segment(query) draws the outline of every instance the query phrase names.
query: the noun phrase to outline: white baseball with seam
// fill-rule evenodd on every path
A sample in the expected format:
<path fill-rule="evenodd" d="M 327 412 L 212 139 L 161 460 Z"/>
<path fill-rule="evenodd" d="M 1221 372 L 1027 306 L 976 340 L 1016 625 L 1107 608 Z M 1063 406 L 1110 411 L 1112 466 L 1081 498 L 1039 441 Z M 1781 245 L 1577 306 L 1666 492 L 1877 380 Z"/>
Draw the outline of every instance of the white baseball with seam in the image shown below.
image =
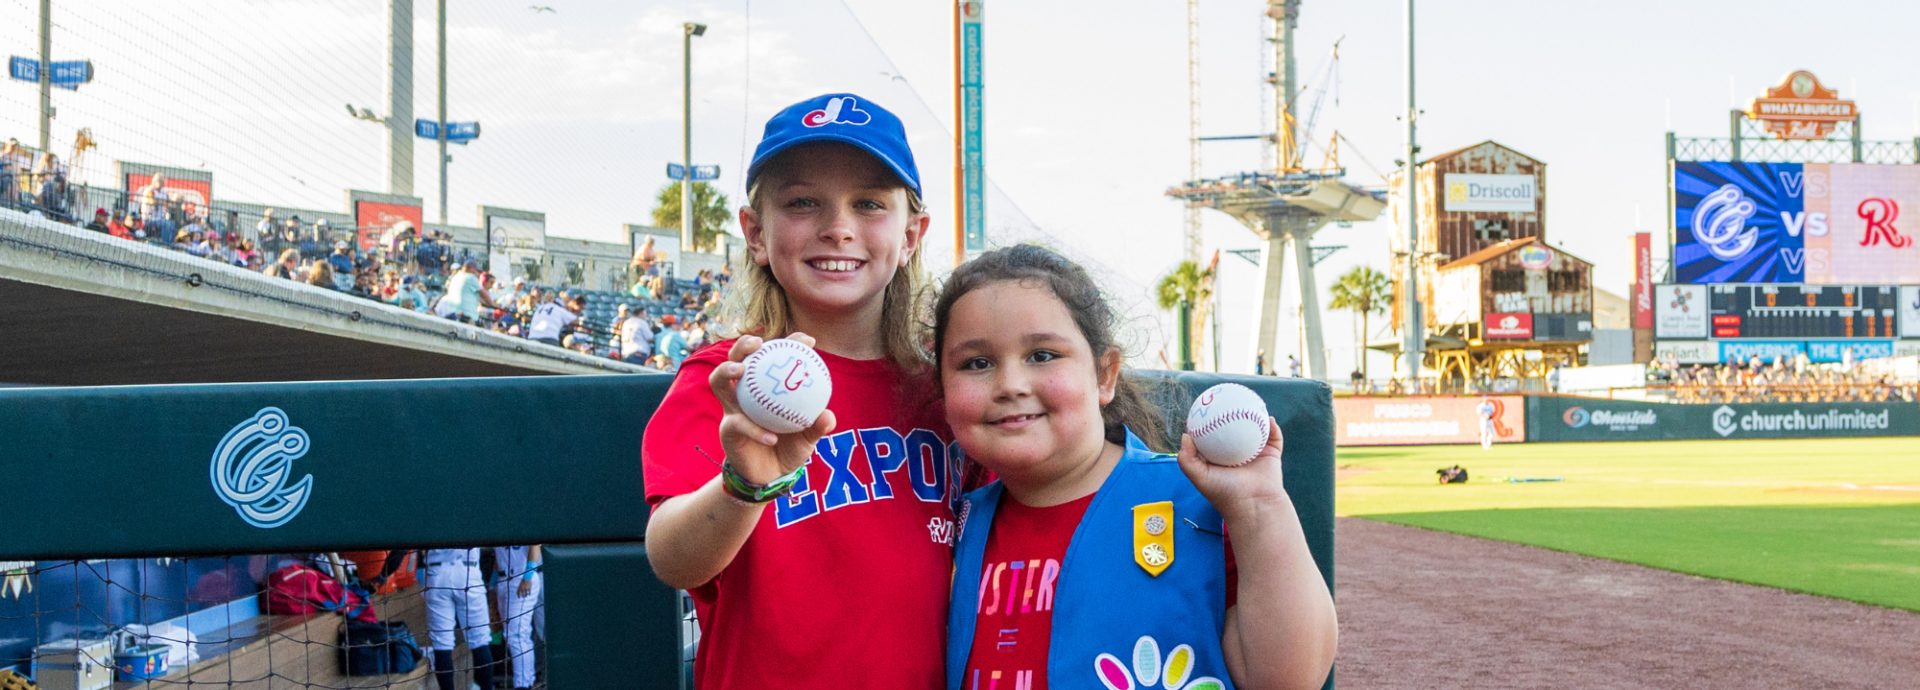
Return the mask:
<path fill-rule="evenodd" d="M 736 387 L 736 395 L 743 412 L 760 427 L 779 434 L 793 433 L 812 426 L 831 399 L 832 383 L 826 364 L 811 347 L 790 339 L 769 340 L 743 361 L 744 371 Z"/>
<path fill-rule="evenodd" d="M 1268 442 L 1271 429 L 1266 402 L 1248 387 L 1233 383 L 1222 383 L 1208 389 L 1195 399 L 1187 418 L 1186 428 L 1202 458 L 1215 465 L 1235 466 L 1249 463 Z"/>

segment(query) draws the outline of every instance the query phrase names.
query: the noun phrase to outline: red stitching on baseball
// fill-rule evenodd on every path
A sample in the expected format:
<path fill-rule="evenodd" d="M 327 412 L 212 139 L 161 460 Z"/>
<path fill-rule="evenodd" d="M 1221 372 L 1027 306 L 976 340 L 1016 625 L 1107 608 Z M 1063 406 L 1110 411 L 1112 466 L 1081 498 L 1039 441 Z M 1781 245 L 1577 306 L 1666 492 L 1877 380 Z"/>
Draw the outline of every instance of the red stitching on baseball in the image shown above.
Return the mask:
<path fill-rule="evenodd" d="M 1241 420 L 1256 421 L 1263 421 L 1264 415 L 1257 414 L 1250 410 L 1242 409 L 1234 409 L 1214 418 L 1193 433 L 1196 438 L 1207 435 L 1228 423 Z"/>
<path fill-rule="evenodd" d="M 747 379 L 748 391 L 753 397 L 766 411 L 783 420 L 804 428 L 809 425 L 798 413 L 783 405 L 776 405 L 772 399 L 761 388 L 758 377 L 748 375 Z M 789 343 L 793 341 L 772 341 L 755 352 L 749 359 L 759 356 L 765 351 L 767 346 L 776 346 L 775 343 Z M 793 350 L 793 345 L 778 345 L 782 349 Z M 763 361 L 766 357 L 760 357 Z"/>

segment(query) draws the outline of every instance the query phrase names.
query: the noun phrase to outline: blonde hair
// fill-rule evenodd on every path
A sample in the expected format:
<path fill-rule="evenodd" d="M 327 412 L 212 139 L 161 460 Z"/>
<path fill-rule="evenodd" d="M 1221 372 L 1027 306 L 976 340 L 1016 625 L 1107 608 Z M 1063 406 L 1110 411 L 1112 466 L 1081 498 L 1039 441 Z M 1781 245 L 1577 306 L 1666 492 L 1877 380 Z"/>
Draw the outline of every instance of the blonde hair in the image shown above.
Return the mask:
<path fill-rule="evenodd" d="M 905 371 L 912 372 L 925 368 L 929 361 L 918 337 L 925 321 L 920 316 L 925 306 L 923 296 L 927 282 L 921 263 L 921 245 L 916 245 L 905 266 L 898 268 L 885 290 L 878 332 L 887 358 Z M 753 262 L 749 252 L 742 252 L 741 283 L 721 310 L 723 323 L 734 326 L 738 333 L 768 338 L 782 337 L 796 330 L 786 293 L 769 267 Z M 747 205 L 758 215 L 763 215 L 763 192 L 768 178 L 784 172 L 790 159 L 783 155 L 764 167 L 747 192 Z M 910 217 L 926 214 L 925 203 L 913 190 L 902 185 L 906 195 Z M 914 231 L 911 220 L 903 232 Z"/>

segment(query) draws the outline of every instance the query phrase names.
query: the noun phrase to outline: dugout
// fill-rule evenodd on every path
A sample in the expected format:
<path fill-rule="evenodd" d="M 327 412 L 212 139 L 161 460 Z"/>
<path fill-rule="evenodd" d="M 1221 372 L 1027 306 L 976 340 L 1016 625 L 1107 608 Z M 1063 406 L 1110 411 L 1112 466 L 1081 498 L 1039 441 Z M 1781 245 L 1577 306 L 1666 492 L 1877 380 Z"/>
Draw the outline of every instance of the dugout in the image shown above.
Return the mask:
<path fill-rule="evenodd" d="M 33 510 L 15 511 L 0 560 L 29 563 L 28 579 L 45 566 L 88 559 L 130 559 L 153 565 L 198 556 L 547 543 L 548 685 L 565 688 L 675 687 L 683 682 L 682 611 L 678 595 L 652 578 L 644 556 L 645 509 L 638 458 L 642 432 L 671 380 L 665 375 L 636 375 L 389 381 L 0 389 L 0 449 L 10 469 L 13 495 L 33 497 Z M 1246 384 L 1263 396 L 1286 436 L 1285 478 L 1322 575 L 1333 584 L 1333 434 L 1330 389 L 1315 381 L 1170 372 L 1162 405 L 1177 419 L 1198 392 L 1222 380 Z M 312 477 L 303 509 L 272 528 L 249 525 L 208 481 L 225 434 L 271 408 L 306 438 L 305 453 L 292 464 L 294 475 Z M 99 628 L 123 624 L 113 607 L 34 598 L 13 603 L 84 613 Z M 457 512 L 462 497 L 505 497 L 540 510 Z M 28 612 L 28 643 L 50 641 L 39 611 Z M 418 427 L 458 429 L 448 434 L 388 434 L 369 430 Z"/>

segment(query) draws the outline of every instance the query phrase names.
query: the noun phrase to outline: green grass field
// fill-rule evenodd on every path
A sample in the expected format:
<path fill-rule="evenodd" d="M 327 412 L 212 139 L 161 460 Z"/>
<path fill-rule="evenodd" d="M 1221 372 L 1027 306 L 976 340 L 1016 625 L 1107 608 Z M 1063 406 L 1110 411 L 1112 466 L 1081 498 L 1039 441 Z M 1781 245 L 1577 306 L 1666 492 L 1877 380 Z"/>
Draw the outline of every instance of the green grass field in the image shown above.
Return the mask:
<path fill-rule="evenodd" d="M 1758 584 L 1920 612 L 1920 438 L 1891 439 L 1706 441 L 1626 443 L 1556 443 L 1501 445 L 1484 452 L 1477 446 L 1342 448 L 1338 452 L 1337 509 L 1339 514 L 1533 545 L 1721 579 Z M 1438 486 L 1434 470 L 1457 463 L 1471 471 L 1470 483 Z M 1506 477 L 1561 477 L 1557 483 L 1507 483 Z"/>

